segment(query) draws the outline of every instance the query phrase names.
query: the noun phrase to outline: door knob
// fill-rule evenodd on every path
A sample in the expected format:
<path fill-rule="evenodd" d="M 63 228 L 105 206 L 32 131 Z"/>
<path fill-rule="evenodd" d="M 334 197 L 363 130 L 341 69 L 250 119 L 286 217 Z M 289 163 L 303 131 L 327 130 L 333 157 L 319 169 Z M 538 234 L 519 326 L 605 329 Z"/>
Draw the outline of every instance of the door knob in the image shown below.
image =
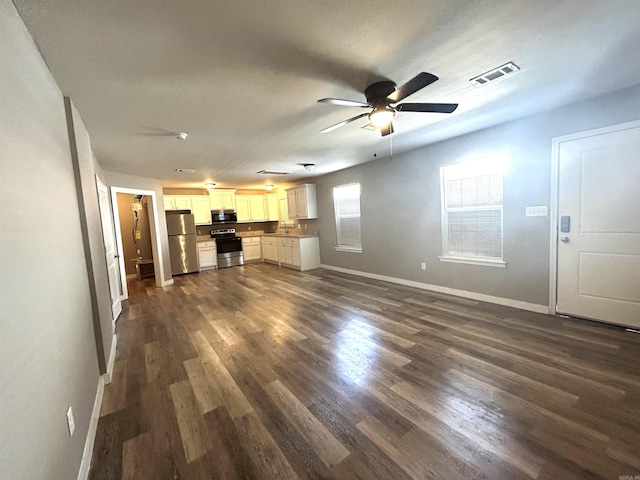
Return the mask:
<path fill-rule="evenodd" d="M 115 254 L 114 257 L 114 258 L 118 259 L 116 258 L 120 258 L 121 257 L 117 254 Z"/>
<path fill-rule="evenodd" d="M 565 236 L 563 236 L 560 238 L 561 242 L 565 243 L 569 243 L 570 240 L 569 237 Z"/>

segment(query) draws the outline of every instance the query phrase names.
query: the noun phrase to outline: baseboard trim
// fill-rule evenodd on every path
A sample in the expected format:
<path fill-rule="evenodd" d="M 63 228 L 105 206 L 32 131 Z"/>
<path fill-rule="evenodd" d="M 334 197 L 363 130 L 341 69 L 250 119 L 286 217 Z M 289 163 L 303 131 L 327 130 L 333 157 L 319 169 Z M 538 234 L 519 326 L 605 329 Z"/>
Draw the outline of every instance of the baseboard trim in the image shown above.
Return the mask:
<path fill-rule="evenodd" d="M 115 359 L 117 344 L 117 335 L 114 334 L 113 337 L 110 353 L 107 365 L 107 371 L 104 375 L 104 385 L 111 383 Z"/>
<path fill-rule="evenodd" d="M 169 286 L 174 284 L 174 280 L 172 279 L 165 281 L 161 284 L 161 287 L 164 287 Z"/>
<path fill-rule="evenodd" d="M 102 402 L 106 374 L 99 377 L 95 399 L 86 439 L 81 463 L 78 475 L 78 480 L 88 480 L 90 470 L 93 451 Z"/>
<path fill-rule="evenodd" d="M 435 285 L 404 279 L 360 271 L 329 265 L 321 264 L 320 267 L 325 269 L 388 282 L 435 292 L 481 301 L 538 313 L 547 314 L 551 313 L 547 305 L 541 305 L 500 297 Z"/>

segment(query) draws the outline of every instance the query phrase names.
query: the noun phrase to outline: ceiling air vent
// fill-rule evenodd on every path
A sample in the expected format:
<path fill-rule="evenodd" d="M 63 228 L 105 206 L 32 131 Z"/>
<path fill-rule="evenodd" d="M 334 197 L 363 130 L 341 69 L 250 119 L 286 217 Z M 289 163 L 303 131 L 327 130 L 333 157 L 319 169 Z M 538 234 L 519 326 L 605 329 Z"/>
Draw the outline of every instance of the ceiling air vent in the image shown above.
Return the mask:
<path fill-rule="evenodd" d="M 177 168 L 174 170 L 179 173 L 191 173 L 189 174 L 195 173 L 195 169 Z"/>
<path fill-rule="evenodd" d="M 508 63 L 491 70 L 469 80 L 478 85 L 483 85 L 491 82 L 505 76 L 506 75 L 520 70 L 520 68 L 512 62 Z"/>
<path fill-rule="evenodd" d="M 290 174 L 290 172 L 276 171 L 266 170 L 262 170 L 257 172 L 258 174 L 267 175 L 286 175 Z"/>

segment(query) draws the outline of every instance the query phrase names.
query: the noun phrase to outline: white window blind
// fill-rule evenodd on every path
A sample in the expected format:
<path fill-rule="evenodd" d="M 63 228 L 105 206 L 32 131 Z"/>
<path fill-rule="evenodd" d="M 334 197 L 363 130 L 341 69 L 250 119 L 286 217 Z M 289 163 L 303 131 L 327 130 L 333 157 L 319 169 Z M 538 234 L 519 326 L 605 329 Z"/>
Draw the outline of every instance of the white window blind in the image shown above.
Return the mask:
<path fill-rule="evenodd" d="M 498 156 L 461 163 L 441 167 L 442 233 L 443 255 L 439 258 L 444 261 L 466 261 L 470 263 L 504 265 L 503 256 L 503 173 L 506 163 L 505 156 Z"/>
<path fill-rule="evenodd" d="M 333 191 L 337 239 L 336 249 L 339 250 L 362 252 L 361 233 L 360 208 L 360 183 L 352 184 L 335 187 Z"/>

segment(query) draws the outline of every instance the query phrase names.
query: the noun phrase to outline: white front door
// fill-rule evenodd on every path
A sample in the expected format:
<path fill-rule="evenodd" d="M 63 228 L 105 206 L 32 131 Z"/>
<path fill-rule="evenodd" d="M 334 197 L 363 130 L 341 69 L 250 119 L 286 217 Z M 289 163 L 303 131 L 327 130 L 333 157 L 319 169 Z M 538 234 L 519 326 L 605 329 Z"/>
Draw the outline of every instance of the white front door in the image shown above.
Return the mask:
<path fill-rule="evenodd" d="M 118 317 L 122 310 L 121 300 L 120 299 L 121 291 L 118 255 L 117 252 L 113 226 L 112 215 L 107 188 L 96 175 L 96 180 L 103 236 L 104 240 L 106 261 L 108 270 L 108 277 L 112 309 L 112 320 L 115 321 Z"/>
<path fill-rule="evenodd" d="M 640 329 L 640 121 L 617 127 L 590 132 L 557 141 L 558 176 L 557 275 L 557 313 L 603 321 Z"/>

